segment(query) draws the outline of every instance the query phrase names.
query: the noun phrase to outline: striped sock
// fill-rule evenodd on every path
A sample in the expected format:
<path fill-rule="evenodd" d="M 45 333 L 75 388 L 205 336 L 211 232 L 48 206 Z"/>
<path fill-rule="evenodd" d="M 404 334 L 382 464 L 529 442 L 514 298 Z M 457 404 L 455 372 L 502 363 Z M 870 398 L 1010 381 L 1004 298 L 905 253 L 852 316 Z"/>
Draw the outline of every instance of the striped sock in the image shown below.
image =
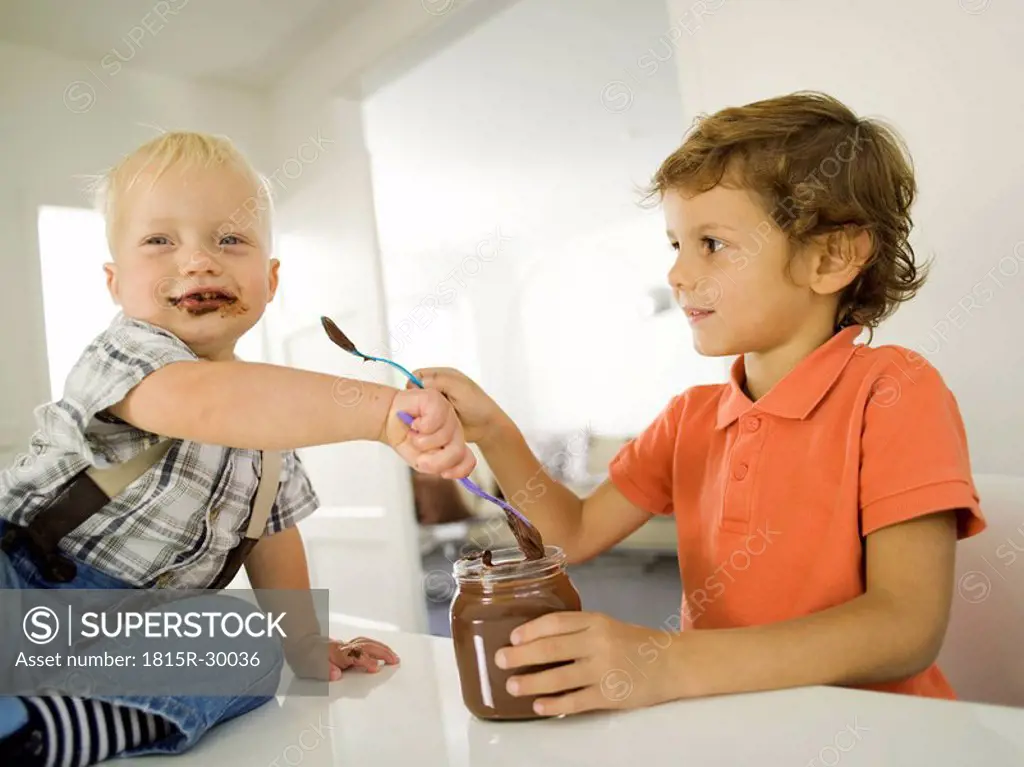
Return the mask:
<path fill-rule="evenodd" d="M 167 720 L 132 707 L 114 705 L 99 701 L 66 696 L 22 697 L 29 711 L 30 727 L 42 733 L 42 750 L 31 762 L 21 762 L 27 767 L 86 767 L 113 757 L 129 749 L 161 740 L 175 729 Z"/>

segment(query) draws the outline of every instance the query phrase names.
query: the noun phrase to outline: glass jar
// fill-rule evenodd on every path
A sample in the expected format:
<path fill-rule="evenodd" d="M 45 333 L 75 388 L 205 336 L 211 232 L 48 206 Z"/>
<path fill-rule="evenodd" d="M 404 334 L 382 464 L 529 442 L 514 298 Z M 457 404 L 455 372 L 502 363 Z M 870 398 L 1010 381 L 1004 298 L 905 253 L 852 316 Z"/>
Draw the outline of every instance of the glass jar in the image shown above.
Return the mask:
<path fill-rule="evenodd" d="M 535 696 L 512 696 L 505 690 L 508 677 L 556 667 L 564 663 L 501 670 L 495 663 L 495 654 L 499 649 L 510 646 L 510 633 L 520 625 L 551 612 L 581 610 L 580 598 L 565 569 L 565 555 L 559 547 L 545 546 L 546 557 L 536 560 L 525 560 L 517 547 L 492 551 L 492 563 L 489 568 L 480 558 L 459 560 L 454 567 L 456 590 L 450 609 L 451 632 L 465 706 L 475 717 L 487 720 L 507 720 L 540 718 L 532 709 Z"/>

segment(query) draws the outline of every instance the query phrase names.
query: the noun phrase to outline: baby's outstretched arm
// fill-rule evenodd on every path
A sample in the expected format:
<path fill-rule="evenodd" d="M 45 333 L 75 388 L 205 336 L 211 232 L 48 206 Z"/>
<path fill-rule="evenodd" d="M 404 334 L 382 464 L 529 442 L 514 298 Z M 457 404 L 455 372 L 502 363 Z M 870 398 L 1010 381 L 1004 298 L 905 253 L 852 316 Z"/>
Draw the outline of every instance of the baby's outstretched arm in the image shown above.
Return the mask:
<path fill-rule="evenodd" d="M 168 437 L 239 448 L 281 450 L 356 440 L 380 441 L 393 447 L 405 460 L 421 471 L 456 478 L 468 475 L 476 461 L 467 448 L 454 410 L 439 392 L 419 390 L 402 391 L 384 385 L 269 364 L 234 361 L 183 361 L 166 365 L 147 376 L 119 402 L 108 409 L 112 414 L 141 429 Z M 409 430 L 396 416 L 401 409 L 417 418 L 416 431 L 434 437 L 432 450 L 415 450 L 408 439 Z"/>

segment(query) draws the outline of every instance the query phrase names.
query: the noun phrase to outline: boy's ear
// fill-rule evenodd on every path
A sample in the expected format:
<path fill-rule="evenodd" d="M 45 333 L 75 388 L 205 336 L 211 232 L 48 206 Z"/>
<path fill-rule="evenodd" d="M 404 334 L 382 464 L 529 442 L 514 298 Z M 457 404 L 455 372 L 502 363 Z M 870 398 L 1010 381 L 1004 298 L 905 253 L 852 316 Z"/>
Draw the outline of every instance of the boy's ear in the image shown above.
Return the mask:
<path fill-rule="evenodd" d="M 837 294 L 854 281 L 868 263 L 872 252 L 872 239 L 869 230 L 847 227 L 842 230 L 825 235 L 821 242 L 813 276 L 811 288 L 820 294 Z"/>
<path fill-rule="evenodd" d="M 106 283 L 108 290 L 114 303 L 119 305 L 119 284 L 117 278 L 116 264 L 109 262 L 103 265 L 106 276 Z"/>

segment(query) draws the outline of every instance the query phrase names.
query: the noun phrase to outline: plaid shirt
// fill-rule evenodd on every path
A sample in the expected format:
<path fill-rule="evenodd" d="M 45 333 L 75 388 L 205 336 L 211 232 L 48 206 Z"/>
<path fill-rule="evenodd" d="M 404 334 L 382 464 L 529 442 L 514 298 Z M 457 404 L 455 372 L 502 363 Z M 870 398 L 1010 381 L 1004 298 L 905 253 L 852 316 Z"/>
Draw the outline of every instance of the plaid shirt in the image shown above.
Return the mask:
<path fill-rule="evenodd" d="M 260 451 L 176 440 L 158 463 L 62 540 L 60 547 L 69 556 L 134 585 L 205 589 L 222 570 L 226 557 L 244 536 L 251 507 L 258 486 L 261 460 Z M 147 375 L 167 364 L 198 359 L 188 346 L 167 330 L 120 315 L 87 347 L 67 378 L 62 399 L 39 407 L 35 413 L 38 428 L 31 441 L 30 451 L 0 473 L 0 519 L 23 526 L 46 509 L 77 474 L 91 466 L 102 468 L 128 460 L 160 439 L 103 411 L 120 400 Z M 297 524 L 318 507 L 318 499 L 295 451 L 283 453 L 280 487 L 265 531 L 270 535 Z"/>

